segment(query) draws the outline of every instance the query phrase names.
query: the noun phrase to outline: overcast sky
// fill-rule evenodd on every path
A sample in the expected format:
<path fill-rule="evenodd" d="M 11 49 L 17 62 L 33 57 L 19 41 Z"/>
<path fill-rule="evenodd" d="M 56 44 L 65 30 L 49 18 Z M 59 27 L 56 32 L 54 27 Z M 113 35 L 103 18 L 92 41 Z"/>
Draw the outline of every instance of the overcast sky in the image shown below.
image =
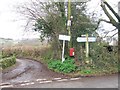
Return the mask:
<path fill-rule="evenodd" d="M 19 19 L 23 16 L 21 16 L 16 12 L 15 11 L 15 6 L 19 4 L 24 3 L 26 1 L 30 1 L 28 0 L 0 0 L 0 39 L 1 37 L 4 38 L 21 39 L 24 38 L 39 38 L 39 34 L 34 32 L 35 33 L 31 32 L 26 32 L 24 31 L 24 27 L 22 27 L 26 24 L 25 20 L 23 20 Z M 91 1 L 93 2 L 89 3 L 91 12 L 95 10 L 97 11 L 101 10 L 99 4 L 100 6 L 100 0 L 93 0 Z M 112 5 L 116 12 L 117 12 L 117 4 L 119 0 L 106 0 L 108 1 L 110 5 Z M 109 25 L 105 25 L 105 27 L 103 27 L 107 30 L 110 29 L 111 26 Z M 106 18 L 104 14 L 103 16 L 105 18 Z"/>

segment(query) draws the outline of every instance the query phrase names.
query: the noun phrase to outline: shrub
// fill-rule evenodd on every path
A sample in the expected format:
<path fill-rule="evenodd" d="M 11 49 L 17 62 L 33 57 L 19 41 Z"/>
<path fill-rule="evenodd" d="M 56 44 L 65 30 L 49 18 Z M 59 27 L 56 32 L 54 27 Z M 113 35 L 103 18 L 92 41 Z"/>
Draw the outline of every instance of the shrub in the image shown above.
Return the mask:
<path fill-rule="evenodd" d="M 114 47 L 113 51 L 111 52 L 108 51 L 106 47 L 103 46 L 105 46 L 104 43 L 95 43 L 91 45 L 90 48 L 90 57 L 92 61 L 92 63 L 90 67 L 90 68 L 99 70 L 103 72 L 117 72 L 118 70 L 118 56 L 117 47 Z"/>
<path fill-rule="evenodd" d="M 6 58 L 2 58 L 0 61 L 1 64 L 0 65 L 2 68 L 3 69 L 4 69 L 13 65 L 16 63 L 16 59 L 15 56 L 13 56 Z"/>
<path fill-rule="evenodd" d="M 53 60 L 48 63 L 48 68 L 49 68 L 55 71 L 63 73 L 69 73 L 75 71 L 77 67 L 76 66 L 74 63 L 74 60 L 70 59 L 72 60 L 65 60 L 62 64 L 62 61 L 58 60 Z"/>

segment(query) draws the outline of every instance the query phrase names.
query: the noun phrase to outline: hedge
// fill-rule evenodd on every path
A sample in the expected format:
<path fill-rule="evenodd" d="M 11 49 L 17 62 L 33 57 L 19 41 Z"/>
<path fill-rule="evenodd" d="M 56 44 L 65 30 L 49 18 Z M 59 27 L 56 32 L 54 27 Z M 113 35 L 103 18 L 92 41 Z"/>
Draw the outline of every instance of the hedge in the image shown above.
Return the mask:
<path fill-rule="evenodd" d="M 15 56 L 13 56 L 6 58 L 2 58 L 0 61 L 0 66 L 3 70 L 4 69 L 13 65 L 16 63 L 16 59 Z"/>

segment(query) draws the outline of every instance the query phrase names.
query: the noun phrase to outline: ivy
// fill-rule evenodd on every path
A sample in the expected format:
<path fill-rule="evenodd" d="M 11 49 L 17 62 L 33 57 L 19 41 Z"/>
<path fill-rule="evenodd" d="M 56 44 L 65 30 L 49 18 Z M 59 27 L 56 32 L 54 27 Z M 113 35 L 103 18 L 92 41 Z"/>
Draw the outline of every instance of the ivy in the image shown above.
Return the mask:
<path fill-rule="evenodd" d="M 58 60 L 53 60 L 48 63 L 48 68 L 55 71 L 62 73 L 69 73 L 74 72 L 77 68 L 78 67 L 74 64 L 74 60 L 71 59 L 71 60 L 68 59 L 66 60 L 62 63 L 62 61 Z"/>

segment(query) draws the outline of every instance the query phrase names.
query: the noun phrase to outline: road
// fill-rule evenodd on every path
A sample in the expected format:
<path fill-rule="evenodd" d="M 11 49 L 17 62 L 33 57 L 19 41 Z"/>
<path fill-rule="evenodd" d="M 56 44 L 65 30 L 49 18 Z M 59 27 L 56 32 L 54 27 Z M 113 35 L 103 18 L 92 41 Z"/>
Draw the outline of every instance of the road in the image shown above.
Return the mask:
<path fill-rule="evenodd" d="M 32 60 L 22 59 L 17 59 L 17 63 L 15 67 L 4 71 L 2 75 L 2 84 L 0 86 L 2 88 L 8 87 L 17 88 L 118 88 L 118 76 L 117 74 L 108 76 L 90 77 L 85 77 L 71 78 L 62 74 L 60 74 L 53 72 L 49 70 L 42 64 L 38 62 Z"/>
<path fill-rule="evenodd" d="M 118 79 L 117 75 L 113 75 L 111 76 L 95 77 L 93 77 L 89 78 L 91 77 L 84 78 L 64 79 L 57 80 L 55 81 L 51 80 L 45 81 L 40 81 L 25 83 L 26 84 L 15 85 L 14 88 L 118 88 Z"/>
<path fill-rule="evenodd" d="M 2 76 L 2 83 L 7 83 L 5 82 L 10 83 L 11 83 L 15 84 L 24 81 L 22 82 L 27 81 L 31 81 L 35 79 L 41 78 L 45 78 L 47 79 L 52 78 L 63 77 L 63 78 L 68 76 L 65 76 L 65 75 L 53 72 L 52 71 L 47 69 L 47 67 L 39 62 L 31 60 L 25 59 L 17 59 L 17 61 L 16 66 L 7 70 L 3 71 Z"/>

